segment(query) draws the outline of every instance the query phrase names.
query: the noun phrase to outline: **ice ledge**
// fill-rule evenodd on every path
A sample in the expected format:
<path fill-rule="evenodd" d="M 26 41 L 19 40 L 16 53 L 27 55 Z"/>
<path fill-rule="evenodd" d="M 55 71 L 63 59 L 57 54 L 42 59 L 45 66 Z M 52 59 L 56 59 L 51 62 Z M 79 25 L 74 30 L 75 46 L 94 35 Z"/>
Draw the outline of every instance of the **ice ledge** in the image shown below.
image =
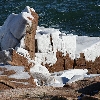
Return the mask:
<path fill-rule="evenodd" d="M 85 58 L 87 61 L 91 61 L 91 60 L 93 61 L 97 58 L 95 57 L 99 57 L 100 55 L 99 51 L 100 47 L 100 39 L 99 37 L 95 37 L 81 36 L 74 35 L 70 34 L 72 35 L 67 35 L 63 33 L 62 34 L 59 30 L 51 28 L 38 27 L 37 29 L 37 33 L 35 37 L 35 38 L 37 41 L 37 48 L 38 48 L 37 52 L 40 53 L 56 52 L 58 51 L 62 52 L 62 53 L 65 57 L 68 52 L 70 58 L 74 60 L 75 59 L 80 58 L 80 53 L 84 53 L 85 57 Z"/>

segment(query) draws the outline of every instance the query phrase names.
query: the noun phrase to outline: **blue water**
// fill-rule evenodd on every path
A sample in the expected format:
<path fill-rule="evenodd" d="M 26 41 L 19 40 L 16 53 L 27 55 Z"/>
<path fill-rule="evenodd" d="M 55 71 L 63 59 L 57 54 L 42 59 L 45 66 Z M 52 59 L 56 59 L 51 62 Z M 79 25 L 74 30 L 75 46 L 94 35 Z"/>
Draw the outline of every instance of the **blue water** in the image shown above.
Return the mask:
<path fill-rule="evenodd" d="M 35 9 L 35 10 L 39 15 L 39 26 L 50 27 L 56 28 L 63 32 L 67 33 L 67 34 L 71 33 L 79 35 L 97 36 L 100 36 L 100 0 L 0 0 L 0 25 L 2 25 L 9 14 L 14 13 L 19 13 L 26 7 L 24 6 L 29 6 Z"/>

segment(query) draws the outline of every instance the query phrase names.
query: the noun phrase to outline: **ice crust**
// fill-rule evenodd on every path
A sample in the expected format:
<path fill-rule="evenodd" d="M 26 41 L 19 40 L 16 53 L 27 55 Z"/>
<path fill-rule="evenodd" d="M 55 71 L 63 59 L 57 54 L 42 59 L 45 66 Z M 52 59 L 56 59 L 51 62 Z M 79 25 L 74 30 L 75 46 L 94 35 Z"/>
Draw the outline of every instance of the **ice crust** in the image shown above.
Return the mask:
<path fill-rule="evenodd" d="M 85 59 L 88 61 L 92 61 L 90 60 L 94 61 L 96 57 L 99 57 L 100 55 L 99 51 L 100 47 L 100 38 L 98 37 L 93 37 L 83 36 L 79 36 L 71 34 L 67 35 L 63 33 L 61 33 L 58 29 L 50 28 L 38 27 L 36 36 L 35 38 L 37 39 L 37 43 L 38 53 L 35 53 L 35 59 L 37 62 L 46 64 L 46 63 L 51 65 L 55 64 L 56 60 L 57 62 L 56 56 L 56 52 L 59 51 L 63 53 L 63 57 L 64 55 L 65 57 L 67 52 L 71 58 L 71 59 L 75 59 L 80 57 L 80 53 L 84 53 L 85 57 Z M 51 42 L 50 39 L 50 38 L 52 38 Z M 46 58 L 46 62 L 45 60 Z"/>

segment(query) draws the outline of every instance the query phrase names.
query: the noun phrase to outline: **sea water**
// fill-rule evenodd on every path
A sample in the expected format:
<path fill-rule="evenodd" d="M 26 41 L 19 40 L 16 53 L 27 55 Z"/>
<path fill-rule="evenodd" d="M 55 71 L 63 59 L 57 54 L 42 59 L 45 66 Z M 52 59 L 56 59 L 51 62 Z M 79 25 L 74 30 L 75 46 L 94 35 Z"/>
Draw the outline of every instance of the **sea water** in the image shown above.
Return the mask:
<path fill-rule="evenodd" d="M 39 26 L 50 27 L 52 27 L 60 30 L 61 31 L 67 33 L 65 34 L 70 34 L 70 33 L 79 35 L 96 36 L 100 36 L 100 0 L 0 0 L 0 26 L 2 25 L 8 16 L 9 14 L 14 13 L 19 13 L 26 7 L 24 6 L 29 6 L 35 9 L 35 10 L 39 15 Z"/>

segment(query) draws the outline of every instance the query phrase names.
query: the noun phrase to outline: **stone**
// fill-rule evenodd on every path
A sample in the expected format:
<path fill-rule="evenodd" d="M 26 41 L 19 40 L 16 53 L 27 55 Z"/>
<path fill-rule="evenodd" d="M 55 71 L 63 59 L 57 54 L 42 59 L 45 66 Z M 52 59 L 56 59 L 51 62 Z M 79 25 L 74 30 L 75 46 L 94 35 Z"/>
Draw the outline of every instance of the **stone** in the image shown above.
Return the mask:
<path fill-rule="evenodd" d="M 11 56 L 12 60 L 7 62 L 10 63 L 8 64 L 15 66 L 24 66 L 26 71 L 28 71 L 28 73 L 32 65 L 32 63 L 29 63 L 27 58 L 26 58 L 22 55 L 18 54 L 15 50 L 13 50 L 12 54 L 12 58 Z"/>
<path fill-rule="evenodd" d="M 36 12 L 33 12 L 30 8 L 31 15 L 35 18 L 32 20 L 32 19 L 28 17 L 28 19 L 32 21 L 32 26 L 31 26 L 30 30 L 26 30 L 25 41 L 25 49 L 28 50 L 28 51 L 30 55 L 31 59 L 34 59 L 35 55 L 35 39 L 36 31 L 38 23 L 38 16 Z"/>
<path fill-rule="evenodd" d="M 50 72 L 56 72 L 65 70 L 70 69 L 74 68 L 73 67 L 73 62 L 74 62 L 69 56 L 69 54 L 66 54 L 66 56 L 64 56 L 63 57 L 62 52 L 58 51 L 56 52 L 56 56 L 57 60 L 56 63 L 51 66 L 50 65 L 46 63 L 44 66 L 46 66 Z M 42 62 L 42 64 L 43 64 L 43 63 Z"/>

